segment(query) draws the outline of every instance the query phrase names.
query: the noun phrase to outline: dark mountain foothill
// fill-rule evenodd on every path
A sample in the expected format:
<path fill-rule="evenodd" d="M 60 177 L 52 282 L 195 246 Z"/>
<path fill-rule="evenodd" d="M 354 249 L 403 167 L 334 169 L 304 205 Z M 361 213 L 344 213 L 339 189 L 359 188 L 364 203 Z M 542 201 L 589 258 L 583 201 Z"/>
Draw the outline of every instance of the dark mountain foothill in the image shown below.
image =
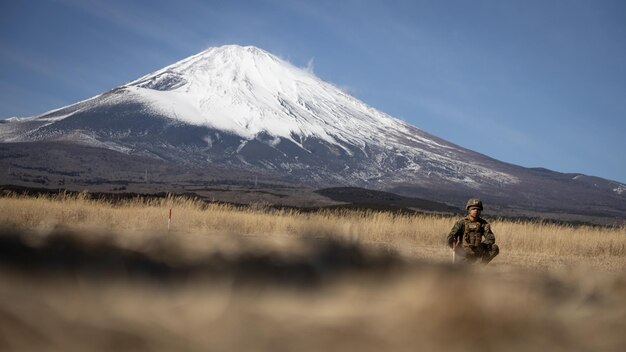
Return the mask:
<path fill-rule="evenodd" d="M 419 198 L 415 198 L 402 196 L 392 193 L 354 187 L 337 187 L 333 188 L 328 188 L 317 190 L 315 192 L 336 201 L 352 204 L 361 208 L 384 209 L 409 209 L 439 213 L 453 214 L 462 213 L 462 209 L 450 206 L 446 204 Z"/>

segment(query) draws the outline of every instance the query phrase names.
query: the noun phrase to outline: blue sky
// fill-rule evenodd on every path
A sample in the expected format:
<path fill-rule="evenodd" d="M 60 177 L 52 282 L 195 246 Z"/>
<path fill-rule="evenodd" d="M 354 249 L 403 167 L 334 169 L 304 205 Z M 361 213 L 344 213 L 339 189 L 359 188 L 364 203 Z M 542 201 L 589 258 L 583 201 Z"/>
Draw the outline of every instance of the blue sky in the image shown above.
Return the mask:
<path fill-rule="evenodd" d="M 301 1 L 265 0 L 253 1 L 145 0 L 132 1 L 106 0 L 25 0 L 0 3 L 0 118 L 35 115 L 94 96 L 207 48 L 227 44 L 256 45 L 304 68 L 311 63 L 316 75 L 344 89 L 370 105 L 444 139 L 495 158 L 527 167 L 543 167 L 562 172 L 577 172 L 626 182 L 626 55 L 626 2 L 598 0 L 504 1 L 356 1 Z"/>

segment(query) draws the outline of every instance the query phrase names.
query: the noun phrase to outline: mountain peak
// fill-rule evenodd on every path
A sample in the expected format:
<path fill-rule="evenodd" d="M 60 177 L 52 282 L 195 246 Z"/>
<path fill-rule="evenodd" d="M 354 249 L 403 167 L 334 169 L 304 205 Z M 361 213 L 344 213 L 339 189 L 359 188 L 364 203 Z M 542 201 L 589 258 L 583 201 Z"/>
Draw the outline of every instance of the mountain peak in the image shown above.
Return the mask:
<path fill-rule="evenodd" d="M 274 56 L 266 51 L 262 49 L 255 46 L 244 46 L 236 44 L 230 44 L 217 47 L 212 47 L 208 48 L 199 54 L 208 53 L 225 53 L 239 55 L 244 55 L 248 54 L 253 55 L 259 55 Z"/>
<path fill-rule="evenodd" d="M 253 138 L 260 133 L 293 140 L 312 136 L 337 145 L 342 141 L 363 145 L 390 126 L 405 130 L 405 124 L 370 107 L 320 79 L 306 69 L 299 68 L 259 48 L 251 46 L 227 45 L 208 49 L 127 84 L 123 88 L 160 114 L 192 124 L 212 127 L 229 131 L 248 139 Z"/>
<path fill-rule="evenodd" d="M 225 45 L 218 47 L 211 47 L 197 54 L 184 59 L 165 68 L 170 70 L 175 69 L 179 71 L 214 65 L 226 66 L 230 65 L 239 67 L 252 64 L 261 65 L 276 64 L 289 65 L 289 64 L 266 51 L 254 46 Z"/>

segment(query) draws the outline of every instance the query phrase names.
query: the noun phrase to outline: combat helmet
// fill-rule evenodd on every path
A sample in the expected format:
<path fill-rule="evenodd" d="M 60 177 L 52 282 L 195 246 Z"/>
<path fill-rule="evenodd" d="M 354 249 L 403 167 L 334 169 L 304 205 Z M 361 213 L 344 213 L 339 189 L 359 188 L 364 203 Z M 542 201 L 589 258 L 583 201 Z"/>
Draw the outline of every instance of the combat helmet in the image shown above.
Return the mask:
<path fill-rule="evenodd" d="M 472 198 L 468 200 L 466 207 L 466 208 L 468 211 L 470 207 L 476 207 L 480 209 L 482 212 L 483 208 L 483 205 L 481 200 L 477 198 Z"/>

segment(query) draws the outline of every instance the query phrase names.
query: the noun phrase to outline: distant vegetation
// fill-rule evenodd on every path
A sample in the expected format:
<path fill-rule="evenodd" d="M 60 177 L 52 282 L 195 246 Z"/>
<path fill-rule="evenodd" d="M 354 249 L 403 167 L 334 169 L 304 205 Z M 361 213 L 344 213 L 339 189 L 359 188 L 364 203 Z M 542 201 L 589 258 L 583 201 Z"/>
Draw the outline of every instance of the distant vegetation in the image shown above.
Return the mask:
<path fill-rule="evenodd" d="M 431 350 L 444 351 L 523 350 L 619 350 L 626 342 L 623 332 L 626 310 L 626 227 L 577 226 L 491 219 L 501 253 L 489 266 L 451 266 L 451 253 L 444 240 L 455 219 L 449 216 L 349 210 L 325 210 L 303 213 L 297 210 L 277 210 L 261 203 L 247 207 L 208 203 L 183 197 L 94 200 L 86 194 L 39 196 L 6 195 L 0 198 L 0 297 L 0 350 L 104 351 L 109 350 L 281 350 L 315 351 L 324 350 L 396 351 Z M 172 220 L 168 231 L 168 216 L 171 208 Z"/>
<path fill-rule="evenodd" d="M 258 204 L 247 207 L 237 207 L 225 204 L 209 204 L 202 201 L 183 197 L 171 197 L 151 199 L 136 198 L 116 201 L 88 199 L 87 195 L 62 194 L 33 197 L 11 196 L 0 198 L 0 223 L 16 229 L 46 233 L 58 228 L 86 231 L 116 233 L 119 237 L 162 234 L 167 232 L 169 209 L 172 209 L 171 236 L 175 236 L 184 242 L 188 236 L 195 238 L 219 234 L 232 234 L 257 237 L 273 241 L 306 236 L 353 241 L 366 245 L 376 245 L 394 249 L 407 258 L 443 262 L 449 261 L 450 255 L 444 240 L 454 221 L 450 216 L 403 214 L 382 211 L 326 210 L 302 213 L 297 210 L 273 210 L 268 205 Z M 517 266 L 537 268 L 583 265 L 615 272 L 626 268 L 626 227 L 602 227 L 565 225 L 535 221 L 528 222 L 495 219 L 491 221 L 502 254 L 492 263 L 497 266 Z"/>

